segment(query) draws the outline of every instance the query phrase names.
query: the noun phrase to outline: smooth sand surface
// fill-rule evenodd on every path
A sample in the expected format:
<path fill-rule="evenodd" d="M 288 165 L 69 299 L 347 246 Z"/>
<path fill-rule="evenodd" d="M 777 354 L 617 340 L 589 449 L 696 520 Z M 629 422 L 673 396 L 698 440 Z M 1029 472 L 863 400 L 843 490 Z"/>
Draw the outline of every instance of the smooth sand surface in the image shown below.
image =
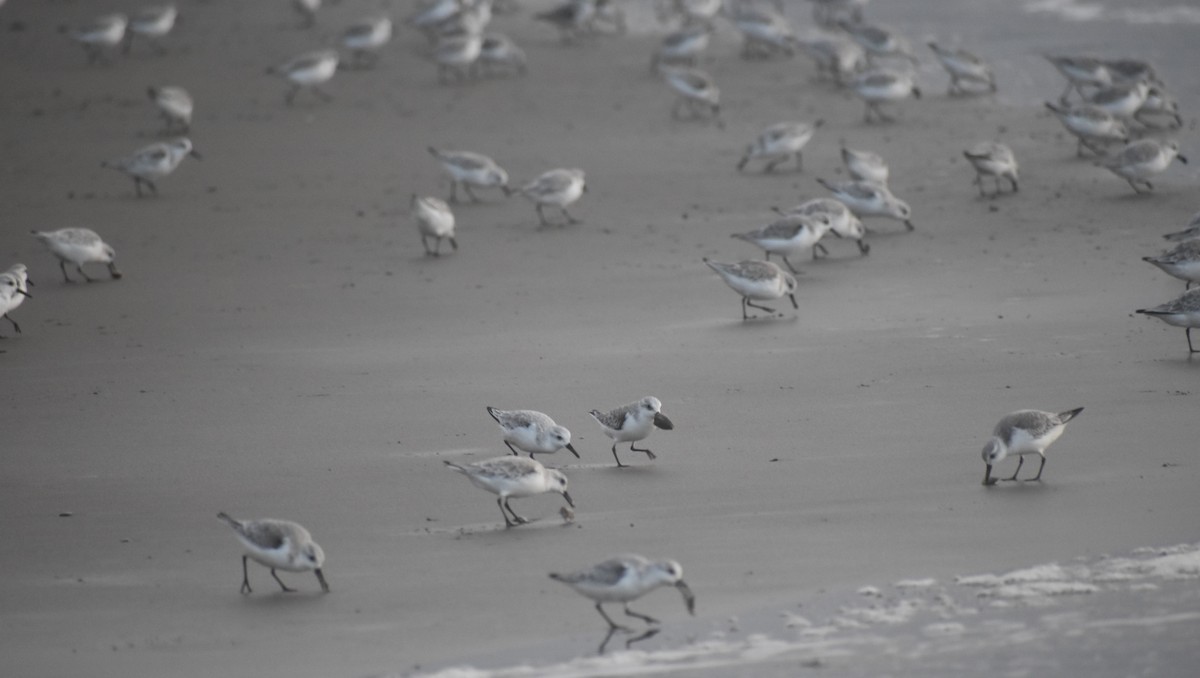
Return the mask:
<path fill-rule="evenodd" d="M 283 105 L 284 86 L 264 68 L 334 40 L 340 28 L 378 5 L 349 0 L 323 10 L 317 30 L 298 30 L 285 2 L 180 2 L 181 22 L 164 58 L 142 51 L 93 67 L 59 30 L 102 11 L 83 2 L 11 2 L 0 11 L 3 138 L 0 264 L 28 263 L 35 297 L 14 312 L 24 335 L 0 321 L 0 380 L 6 393 L 0 459 L 5 664 L 19 676 L 358 676 L 449 665 L 466 656 L 553 644 L 566 656 L 592 653 L 603 624 L 585 600 L 545 576 L 627 551 L 679 559 L 706 621 L 871 581 L 1001 571 L 1041 562 L 1196 540 L 1199 357 L 1188 358 L 1183 331 L 1132 313 L 1182 294 L 1183 284 L 1143 262 L 1198 209 L 1195 166 L 1171 168 L 1148 198 L 1074 154 L 1074 141 L 1029 97 L 1053 98 L 1061 88 L 1049 65 L 1024 52 L 1043 87 L 1003 100 L 945 98 L 945 75 L 924 63 L 925 98 L 898 106 L 894 125 L 864 126 L 861 102 L 816 81 L 807 59 L 747 63 L 725 32 L 704 64 L 722 88 L 727 129 L 670 120 L 671 91 L 646 71 L 654 36 L 599 39 L 568 47 L 524 13 L 493 22 L 527 47 L 530 76 L 440 87 L 421 38 L 403 27 L 376 71 L 339 73 L 326 88 L 335 101 Z M 829 260 L 803 264 L 797 311 L 743 323 L 736 297 L 700 260 L 758 258 L 757 249 L 728 235 L 767 223 L 771 209 L 826 195 L 815 178 L 840 178 L 839 142 L 880 152 L 892 166 L 892 191 L 912 204 L 917 231 L 873 218 L 870 256 L 831 238 Z M 486 152 L 521 182 L 553 167 L 583 167 L 590 191 L 570 209 L 585 223 L 539 230 L 530 202 L 489 193 L 482 204 L 457 206 L 459 252 L 426 258 L 408 212 L 409 195 L 449 193 L 428 145 Z M 572 430 L 582 463 L 563 452 L 547 460 L 569 474 L 578 523 L 561 527 L 558 495 L 513 501 L 536 524 L 504 531 L 493 499 L 442 465 L 508 453 L 484 406 L 541 409 Z M 327 553 L 328 596 L 310 573 L 280 575 L 302 593 L 281 595 L 264 568 L 251 566 L 252 596 L 239 595 L 239 546 L 216 512 L 242 517 L 280 517 L 304 523 Z M 983 487 L 979 451 L 997 419 L 1015 408 L 1086 408 L 1050 452 L 1043 483 Z M 134 199 L 132 182 L 98 164 L 152 141 L 159 128 L 146 86 L 183 84 L 198 101 L 192 139 L 203 156 L 160 182 L 158 198 Z M 91 226 L 117 249 L 123 280 L 68 285 L 28 230 Z M 608 441 L 586 412 L 656 395 L 677 428 L 648 438 L 658 462 L 624 452 L 635 468 L 615 470 Z M 1054 21 L 1069 48 L 1153 57 L 1188 34 L 1189 26 L 1135 25 L 1109 43 L 1086 38 L 1114 26 L 1001 16 L 1019 41 Z M 806 152 L 804 173 L 735 172 L 743 148 L 762 127 L 782 119 L 826 120 Z M 980 200 L 961 150 L 986 138 L 1008 142 L 1022 163 L 1020 194 Z M 911 32 L 971 36 L 979 27 L 954 11 L 939 25 L 937 3 L 912 2 L 912 26 L 897 6 L 873 14 Z M 674 591 L 650 595 L 639 608 L 671 624 L 685 615 Z M 1189 81 L 1193 59 L 1162 63 L 1167 82 Z M 1193 109 L 1185 98 L 1184 151 L 1195 153 Z"/>

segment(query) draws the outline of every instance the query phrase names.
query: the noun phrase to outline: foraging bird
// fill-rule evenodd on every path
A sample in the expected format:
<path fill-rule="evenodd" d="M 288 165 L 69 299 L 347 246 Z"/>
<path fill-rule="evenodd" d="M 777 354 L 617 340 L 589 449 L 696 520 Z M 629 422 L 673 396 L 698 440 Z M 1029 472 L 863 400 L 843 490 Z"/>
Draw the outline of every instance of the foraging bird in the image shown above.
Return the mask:
<path fill-rule="evenodd" d="M 96 18 L 88 24 L 71 31 L 71 37 L 83 47 L 89 64 L 97 62 L 103 57 L 104 50 L 114 48 L 121 44 L 124 38 L 128 22 L 127 16 L 123 14 L 111 14 Z"/>
<path fill-rule="evenodd" d="M 1148 191 L 1154 189 L 1148 178 L 1163 173 L 1174 159 L 1187 165 L 1188 159 L 1179 153 L 1179 143 L 1173 140 L 1162 141 L 1151 138 L 1145 138 L 1129 144 L 1113 155 L 1103 157 L 1095 164 L 1105 168 L 1124 179 L 1133 187 L 1136 193 L 1143 193 L 1138 184 L 1144 185 Z"/>
<path fill-rule="evenodd" d="M 1200 240 L 1185 240 L 1173 249 L 1160 255 L 1143 257 L 1144 261 L 1151 263 L 1170 275 L 1186 282 L 1185 291 L 1190 288 L 1192 283 L 1200 283 Z"/>
<path fill-rule="evenodd" d="M 712 261 L 705 258 L 704 263 L 721 276 L 727 285 L 741 296 L 743 320 L 749 320 L 747 306 L 775 314 L 774 308 L 754 304 L 752 300 L 769 300 L 789 296 L 794 308 L 798 310 L 798 304 L 794 295 L 797 285 L 796 278 L 770 261 L 746 260 L 735 263 L 725 263 Z"/>
<path fill-rule="evenodd" d="M 1172 326 L 1185 328 L 1189 349 L 1189 354 L 1199 352 L 1193 346 L 1189 330 L 1200 327 L 1200 287 L 1187 291 L 1179 297 L 1167 303 L 1148 309 L 1138 309 L 1137 313 L 1155 317 Z"/>
<path fill-rule="evenodd" d="M 136 196 L 142 197 L 143 184 L 154 194 L 158 193 L 154 180 L 167 176 L 174 172 L 185 157 L 201 158 L 200 154 L 194 149 L 191 140 L 185 137 L 180 137 L 169 141 L 155 143 L 144 147 L 127 156 L 102 162 L 101 166 L 123 172 L 134 180 Z"/>
<path fill-rule="evenodd" d="M 943 47 L 932 41 L 927 44 L 951 78 L 948 95 L 965 94 L 969 92 L 962 85 L 963 81 L 982 84 L 987 87 L 989 91 L 996 92 L 997 88 L 992 70 L 981 58 L 964 49 L 954 49 Z"/>
<path fill-rule="evenodd" d="M 648 437 L 654 429 L 671 430 L 675 427 L 671 420 L 661 412 L 662 404 L 660 400 L 652 396 L 647 396 L 638 401 L 630 403 L 606 412 L 593 409 L 589 413 L 602 427 L 606 436 L 613 440 L 612 452 L 619 468 L 624 466 L 617 455 L 616 444 L 629 441 L 631 451 L 644 452 L 652 461 L 657 457 L 650 449 L 636 448 L 635 443 Z"/>
<path fill-rule="evenodd" d="M 831 222 L 828 216 L 821 214 L 803 214 L 794 213 L 782 215 L 770 224 L 748 232 L 732 234 L 731 237 L 755 244 L 765 250 L 765 258 L 768 262 L 772 253 L 779 255 L 793 275 L 799 273 L 787 258 L 811 249 L 813 258 L 818 259 L 818 251 L 828 255 L 827 250 L 820 244 L 820 240 L 831 229 Z"/>
<path fill-rule="evenodd" d="M 842 147 L 841 156 L 851 178 L 857 181 L 867 181 L 886 185 L 890 171 L 886 163 L 880 155 L 874 152 L 858 150 Z"/>
<path fill-rule="evenodd" d="M 1005 144 L 994 142 L 981 142 L 964 151 L 964 155 L 976 171 L 976 176 L 973 183 L 978 186 L 981 196 L 986 196 L 983 181 L 984 175 L 993 177 L 995 185 L 995 192 L 992 197 L 998 196 L 1001 191 L 1001 178 L 1009 182 L 1014 193 L 1018 191 L 1018 165 L 1012 150 Z"/>
<path fill-rule="evenodd" d="M 167 134 L 174 132 L 187 132 L 190 128 L 194 107 L 193 99 L 184 88 L 175 86 L 152 87 L 147 90 L 149 97 L 159 109 L 166 126 L 162 133 Z"/>
<path fill-rule="evenodd" d="M 221 511 L 217 517 L 229 524 L 234 530 L 245 551 L 242 557 L 244 576 L 240 592 L 245 596 L 252 592 L 248 579 L 247 558 L 252 559 L 270 569 L 271 575 L 285 592 L 296 592 L 279 579 L 276 569 L 294 572 L 313 571 L 320 584 L 322 591 L 326 593 L 330 590 L 322 571 L 325 555 L 322 549 L 312 538 L 307 529 L 295 522 L 283 520 L 265 519 L 241 521 L 235 519 Z"/>
<path fill-rule="evenodd" d="M 510 498 L 520 498 L 550 492 L 559 492 L 571 507 L 575 505 L 568 491 L 568 481 L 565 475 L 558 470 L 545 468 L 541 463 L 531 458 L 505 456 L 462 465 L 444 459 L 444 464 L 457 472 L 464 474 L 476 486 L 497 495 L 497 503 L 501 510 L 507 529 L 530 521 L 516 513 L 509 504 Z M 511 512 L 512 520 L 508 519 Z"/>
<path fill-rule="evenodd" d="M 518 455 L 517 448 L 530 454 L 530 459 L 535 454 L 552 454 L 565 447 L 577 458 L 581 457 L 571 443 L 571 432 L 566 428 L 557 424 L 547 415 L 541 412 L 530 410 L 519 410 L 507 411 L 488 406 L 486 411 L 498 422 L 503 434 L 503 439 L 513 455 Z"/>
<path fill-rule="evenodd" d="M 458 245 L 455 236 L 455 217 L 446 202 L 438 198 L 430 196 L 418 196 L 413 193 L 411 201 L 411 210 L 418 227 L 424 249 L 427 255 L 440 256 L 440 244 L 443 239 L 448 239 L 453 250 L 458 250 Z M 435 247 L 431 251 L 426 240 L 430 237 L 435 238 Z"/>
<path fill-rule="evenodd" d="M 448 200 L 453 203 L 457 202 L 457 188 L 461 184 L 472 201 L 480 201 L 472 190 L 472 186 L 484 188 L 492 187 L 500 188 L 507 196 L 510 192 L 508 185 L 508 173 L 492 159 L 481 154 L 467 151 L 442 151 L 430 146 L 427 150 L 442 164 L 445 171 L 452 179 L 451 192 Z"/>
<path fill-rule="evenodd" d="M 986 465 L 984 486 L 994 485 L 997 480 L 991 477 L 992 466 L 1011 455 L 1016 455 L 1020 458 L 1014 475 L 1004 480 L 1016 482 L 1025 454 L 1036 454 L 1042 459 L 1037 474 L 1030 481 L 1039 481 L 1046 462 L 1045 450 L 1062 435 L 1066 424 L 1079 414 L 1084 408 L 1077 408 L 1057 414 L 1038 410 L 1019 410 L 1004 416 L 995 427 L 992 438 L 983 447 L 982 458 Z"/>
<path fill-rule="evenodd" d="M 19 262 L 0 274 L 0 317 L 8 320 L 18 335 L 22 332 L 18 323 L 8 314 L 22 304 L 26 298 L 32 298 L 27 289 L 29 282 L 27 272 L 27 267 Z"/>
<path fill-rule="evenodd" d="M 880 122 L 890 122 L 895 119 L 885 114 L 880 107 L 883 104 L 902 100 L 911 96 L 918 99 L 921 97 L 921 92 L 911 73 L 889 70 L 873 70 L 858 75 L 849 84 L 854 91 L 866 104 L 864 119 L 865 123 Z"/>
<path fill-rule="evenodd" d="M 174 27 L 178 12 L 176 7 L 172 4 L 157 6 L 145 7 L 131 18 L 128 24 L 126 33 L 127 39 L 123 52 L 128 53 L 132 48 L 135 36 L 139 36 L 149 42 L 155 51 L 160 55 L 166 53 L 159 40 L 167 35 Z"/>
<path fill-rule="evenodd" d="M 884 216 L 903 221 L 907 230 L 912 231 L 915 227 L 911 221 L 911 208 L 908 203 L 895 197 L 886 186 L 867 181 L 832 182 L 818 177 L 817 182 L 833 193 L 836 198 L 860 217 L 869 216 Z"/>
<path fill-rule="evenodd" d="M 764 168 L 764 173 L 770 173 L 780 164 L 794 157 L 797 171 L 803 171 L 802 151 L 809 142 L 816 130 L 825 123 L 821 118 L 811 124 L 800 122 L 783 122 L 772 125 L 761 132 L 755 140 L 747 146 L 744 154 L 736 168 L 741 172 L 751 159 L 766 159 L 767 163 Z"/>
<path fill-rule="evenodd" d="M 581 223 L 567 211 L 566 207 L 579 199 L 587 190 L 584 171 L 580 169 L 564 169 L 560 168 L 548 171 L 512 192 L 520 193 L 535 203 L 535 207 L 541 226 L 550 225 L 543 212 L 543 207 L 547 205 L 557 206 L 570 224 Z"/>
<path fill-rule="evenodd" d="M 322 49 L 303 54 L 280 65 L 268 68 L 266 73 L 277 75 L 287 80 L 290 86 L 285 95 L 286 105 L 292 105 L 295 97 L 301 89 L 310 89 L 317 97 L 327 102 L 334 98 L 319 87 L 330 80 L 336 73 L 339 60 L 338 51 L 331 49 Z"/>
<path fill-rule="evenodd" d="M 685 107 L 691 119 L 697 119 L 703 117 L 713 120 L 719 129 L 723 129 L 724 123 L 720 115 L 720 92 L 715 83 L 709 75 L 698 69 L 660 67 L 660 71 L 669 86 L 679 95 L 672 107 L 671 115 L 673 119 L 681 119 L 680 108 Z"/>
<path fill-rule="evenodd" d="M 44 244 L 58 260 L 65 282 L 72 282 L 66 271 L 66 263 L 70 262 L 88 283 L 94 280 L 87 276 L 82 267 L 84 263 L 95 262 L 107 264 L 111 279 L 120 279 L 122 275 L 115 266 L 115 250 L 103 241 L 95 231 L 85 228 L 64 228 L 54 231 L 45 232 L 31 231 L 32 235 Z"/>

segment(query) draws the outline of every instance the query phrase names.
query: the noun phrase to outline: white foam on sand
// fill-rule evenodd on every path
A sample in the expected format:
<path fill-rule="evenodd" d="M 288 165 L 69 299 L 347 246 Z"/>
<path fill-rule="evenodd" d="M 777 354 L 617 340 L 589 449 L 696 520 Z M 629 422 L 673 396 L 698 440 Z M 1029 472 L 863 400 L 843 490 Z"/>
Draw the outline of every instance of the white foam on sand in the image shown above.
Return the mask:
<path fill-rule="evenodd" d="M 1102 21 L 1122 22 L 1132 24 L 1200 24 L 1200 8 L 1183 5 L 1178 5 L 1163 7 L 1143 7 L 1107 8 L 1103 4 L 1078 0 L 1029 0 L 1022 5 L 1026 13 L 1043 13 L 1052 14 L 1068 21 L 1079 22 Z"/>

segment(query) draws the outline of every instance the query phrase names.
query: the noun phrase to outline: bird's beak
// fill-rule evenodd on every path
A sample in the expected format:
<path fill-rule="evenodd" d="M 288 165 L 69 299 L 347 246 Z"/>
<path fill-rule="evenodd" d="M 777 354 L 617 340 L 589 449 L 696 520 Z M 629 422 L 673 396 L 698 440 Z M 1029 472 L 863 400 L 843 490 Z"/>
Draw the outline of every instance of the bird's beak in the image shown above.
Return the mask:
<path fill-rule="evenodd" d="M 683 580 L 679 580 L 675 585 L 682 595 L 689 613 L 693 616 L 695 616 L 695 597 L 689 586 Z"/>
<path fill-rule="evenodd" d="M 330 589 L 326 581 L 320 568 L 313 569 L 315 574 L 318 579 L 323 592 L 328 593 Z"/>
<path fill-rule="evenodd" d="M 189 155 L 198 160 L 202 160 L 203 156 L 193 149 L 189 153 Z"/>
<path fill-rule="evenodd" d="M 36 286 L 33 280 L 28 278 L 26 278 L 26 282 L 28 286 Z"/>
<path fill-rule="evenodd" d="M 32 298 L 32 295 L 31 295 L 26 291 L 22 289 L 16 289 L 16 292 L 25 296 L 28 298 Z"/>
<path fill-rule="evenodd" d="M 1177 158 L 1181 163 L 1185 164 L 1189 163 L 1186 157 L 1182 155 L 1177 154 Z"/>
<path fill-rule="evenodd" d="M 913 86 L 912 91 L 914 98 L 919 99 L 921 98 L 921 92 L 919 88 Z"/>
<path fill-rule="evenodd" d="M 995 480 L 991 479 L 990 475 L 992 468 L 991 464 L 986 464 L 985 478 L 982 485 L 989 486 L 995 484 Z"/>
<path fill-rule="evenodd" d="M 579 454 L 573 446 L 573 445 L 569 443 L 565 446 L 577 459 L 581 458 Z"/>
<path fill-rule="evenodd" d="M 673 422 L 667 417 L 660 412 L 656 412 L 653 421 L 655 427 L 664 430 L 674 430 Z"/>
<path fill-rule="evenodd" d="M 563 491 L 562 495 L 568 504 L 574 509 L 575 505 L 571 497 L 567 491 Z"/>
<path fill-rule="evenodd" d="M 789 297 L 793 306 L 795 310 L 798 310 L 798 304 L 794 294 L 789 294 Z"/>

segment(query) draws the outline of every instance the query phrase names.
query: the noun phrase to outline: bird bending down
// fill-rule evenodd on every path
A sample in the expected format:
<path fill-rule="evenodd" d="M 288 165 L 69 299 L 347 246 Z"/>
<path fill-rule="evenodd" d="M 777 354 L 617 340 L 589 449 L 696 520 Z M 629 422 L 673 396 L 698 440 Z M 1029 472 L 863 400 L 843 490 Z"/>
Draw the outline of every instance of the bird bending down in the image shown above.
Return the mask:
<path fill-rule="evenodd" d="M 1026 454 L 1037 454 L 1041 459 L 1041 464 L 1035 477 L 1028 481 L 1039 481 L 1046 462 L 1045 450 L 1061 436 L 1067 423 L 1077 416 L 1084 408 L 1078 408 L 1056 414 L 1037 410 L 1018 410 L 1002 418 L 993 431 L 993 437 L 983 446 L 982 457 L 986 467 L 984 486 L 994 485 L 998 479 L 990 477 L 993 465 L 1011 455 L 1019 455 L 1017 470 L 1005 481 L 1016 481 Z"/>
<path fill-rule="evenodd" d="M 245 551 L 242 557 L 244 577 L 240 591 L 244 596 L 252 592 L 248 579 L 247 558 L 252 559 L 270 569 L 271 575 L 285 592 L 296 592 L 279 579 L 276 569 L 296 572 L 313 571 L 325 593 L 330 590 L 322 571 L 325 556 L 323 551 L 303 526 L 291 521 L 270 519 L 248 520 L 244 521 L 235 519 L 221 511 L 217 517 L 229 524 L 234 530 Z"/>

